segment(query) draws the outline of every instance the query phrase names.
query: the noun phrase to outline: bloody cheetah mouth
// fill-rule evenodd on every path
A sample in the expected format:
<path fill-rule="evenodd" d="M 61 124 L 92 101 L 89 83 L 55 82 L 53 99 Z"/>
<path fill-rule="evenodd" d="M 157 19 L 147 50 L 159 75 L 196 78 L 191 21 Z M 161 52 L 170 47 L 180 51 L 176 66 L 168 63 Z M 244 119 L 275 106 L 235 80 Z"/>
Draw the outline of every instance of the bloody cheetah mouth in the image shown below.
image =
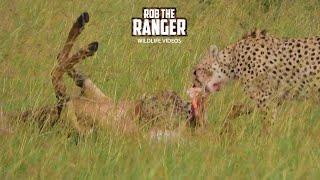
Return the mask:
<path fill-rule="evenodd" d="M 217 82 L 219 83 L 214 83 L 211 87 L 211 88 L 213 92 L 220 91 L 222 82 Z"/>

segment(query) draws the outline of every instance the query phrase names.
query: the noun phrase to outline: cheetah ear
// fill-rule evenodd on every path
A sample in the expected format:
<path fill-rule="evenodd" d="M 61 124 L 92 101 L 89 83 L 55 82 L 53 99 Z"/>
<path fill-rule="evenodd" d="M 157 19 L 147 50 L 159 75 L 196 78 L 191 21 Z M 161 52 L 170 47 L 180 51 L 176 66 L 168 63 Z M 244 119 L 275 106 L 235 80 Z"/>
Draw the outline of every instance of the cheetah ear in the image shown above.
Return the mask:
<path fill-rule="evenodd" d="M 214 57 L 218 56 L 219 51 L 217 46 L 215 45 L 211 45 L 209 49 L 209 52 L 210 56 Z"/>

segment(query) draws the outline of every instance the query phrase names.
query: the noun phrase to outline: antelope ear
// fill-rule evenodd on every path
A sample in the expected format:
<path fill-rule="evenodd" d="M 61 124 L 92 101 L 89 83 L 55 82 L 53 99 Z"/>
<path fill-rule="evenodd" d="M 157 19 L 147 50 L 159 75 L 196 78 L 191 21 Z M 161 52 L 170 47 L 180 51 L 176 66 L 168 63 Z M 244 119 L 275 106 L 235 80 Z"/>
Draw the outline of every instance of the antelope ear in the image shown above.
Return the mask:
<path fill-rule="evenodd" d="M 217 46 L 215 45 L 211 45 L 209 49 L 209 52 L 210 56 L 214 57 L 218 56 L 219 51 Z"/>

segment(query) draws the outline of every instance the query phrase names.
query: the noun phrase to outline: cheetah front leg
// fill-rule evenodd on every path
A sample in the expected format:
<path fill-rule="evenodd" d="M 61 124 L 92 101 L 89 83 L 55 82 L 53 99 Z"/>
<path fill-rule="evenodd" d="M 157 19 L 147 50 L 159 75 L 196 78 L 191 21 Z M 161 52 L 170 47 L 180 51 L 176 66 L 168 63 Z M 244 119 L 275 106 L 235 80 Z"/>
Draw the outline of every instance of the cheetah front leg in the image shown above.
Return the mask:
<path fill-rule="evenodd" d="M 262 122 L 263 132 L 267 135 L 270 131 L 271 126 L 273 123 L 276 117 L 277 112 L 275 108 L 269 108 L 271 107 L 272 95 L 271 90 L 267 88 L 263 89 L 258 88 L 255 90 L 250 92 L 250 98 L 254 100 L 259 111 L 263 115 Z M 271 114 L 271 118 L 270 116 Z"/>
<path fill-rule="evenodd" d="M 234 104 L 231 108 L 226 117 L 228 119 L 234 119 L 240 116 L 244 115 L 248 115 L 252 113 L 253 112 L 253 108 L 245 104 Z"/>
<path fill-rule="evenodd" d="M 270 128 L 269 129 L 271 123 L 275 117 L 275 112 L 272 112 L 272 118 L 270 119 L 268 118 L 270 113 L 270 109 L 269 105 L 271 100 L 271 93 L 272 91 L 268 88 L 263 89 L 258 87 L 264 87 L 262 86 L 248 86 L 246 83 L 245 86 L 244 90 L 249 97 L 255 102 L 256 106 L 261 114 L 263 115 L 262 122 L 263 130 L 264 132 L 268 132 Z M 223 131 L 220 133 L 222 134 L 225 132 L 231 131 L 232 127 L 231 126 L 231 121 L 236 118 L 242 115 L 247 115 L 252 113 L 254 109 L 253 107 L 247 105 L 241 104 L 236 104 L 238 105 L 233 105 L 230 111 L 224 120 L 223 126 Z"/>
<path fill-rule="evenodd" d="M 220 135 L 224 134 L 225 133 L 232 132 L 232 121 L 239 117 L 244 115 L 248 115 L 252 113 L 253 112 L 253 108 L 245 104 L 237 104 L 233 105 L 228 113 L 224 119 L 221 132 L 220 131 Z"/>

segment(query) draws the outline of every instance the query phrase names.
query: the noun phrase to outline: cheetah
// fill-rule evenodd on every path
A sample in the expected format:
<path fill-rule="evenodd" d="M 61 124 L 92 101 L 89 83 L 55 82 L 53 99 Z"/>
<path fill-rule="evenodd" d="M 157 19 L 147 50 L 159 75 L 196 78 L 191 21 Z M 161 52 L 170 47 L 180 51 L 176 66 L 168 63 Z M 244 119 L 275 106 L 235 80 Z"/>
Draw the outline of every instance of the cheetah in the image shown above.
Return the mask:
<path fill-rule="evenodd" d="M 194 91 L 194 89 L 201 88 L 207 95 L 220 90 L 225 84 L 231 80 L 239 80 L 243 87 L 245 92 L 255 103 L 258 108 L 263 112 L 268 112 L 272 103 L 278 105 L 285 100 L 301 98 L 309 98 L 320 90 L 320 37 L 318 36 L 303 38 L 279 38 L 269 34 L 264 30 L 256 29 L 246 34 L 239 40 L 235 43 L 228 46 L 220 50 L 214 45 L 210 46 L 209 50 L 202 58 L 199 64 L 196 65 L 192 75 L 192 87 L 188 91 Z"/>
<path fill-rule="evenodd" d="M 153 132 L 158 129 L 174 130 L 180 127 L 189 127 L 193 128 L 199 125 L 198 120 L 203 118 L 203 109 L 201 106 L 193 107 L 191 102 L 183 100 L 178 94 L 173 91 L 165 91 L 150 95 L 146 95 L 135 101 L 130 101 L 122 100 L 117 103 L 111 98 L 106 95 L 84 74 L 74 66 L 91 56 L 93 56 L 98 49 L 98 42 L 92 42 L 74 54 L 70 55 L 73 46 L 77 38 L 84 29 L 85 24 L 89 23 L 89 15 L 86 11 L 77 18 L 70 31 L 66 41 L 61 51 L 57 57 L 57 62 L 51 74 L 51 77 L 57 101 L 55 106 L 47 106 L 33 110 L 23 112 L 18 117 L 23 120 L 30 119 L 35 119 L 40 122 L 41 129 L 45 126 L 52 126 L 62 119 L 67 119 L 66 124 L 70 124 L 79 134 L 86 134 L 92 131 L 95 127 L 101 128 L 105 127 L 114 129 L 124 133 L 134 133 L 141 129 L 146 129 Z M 63 79 L 64 74 L 67 74 L 80 89 L 80 94 L 76 96 L 68 96 L 67 89 Z"/>

